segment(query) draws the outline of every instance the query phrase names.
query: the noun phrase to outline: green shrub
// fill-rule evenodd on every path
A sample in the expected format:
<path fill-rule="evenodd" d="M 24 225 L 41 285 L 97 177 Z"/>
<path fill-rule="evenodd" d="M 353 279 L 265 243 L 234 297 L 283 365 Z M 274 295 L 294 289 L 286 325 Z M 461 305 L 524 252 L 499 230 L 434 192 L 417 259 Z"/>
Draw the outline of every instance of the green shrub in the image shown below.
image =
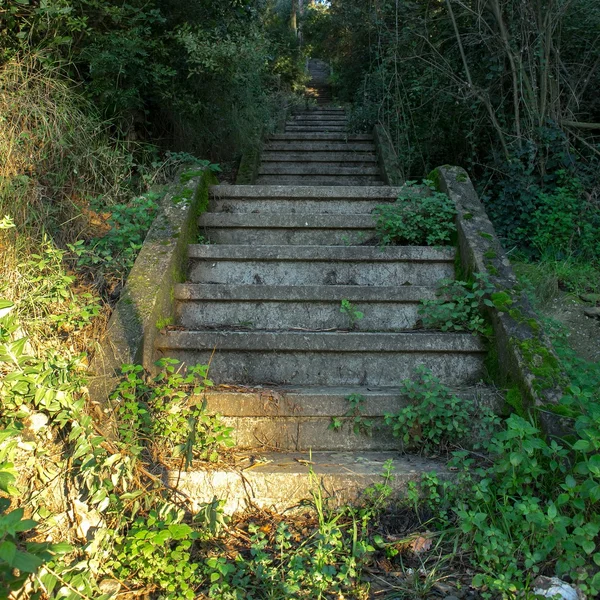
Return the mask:
<path fill-rule="evenodd" d="M 381 205 L 377 206 L 373 213 L 376 223 L 376 229 L 382 244 L 437 245 L 450 244 L 456 229 L 455 223 L 456 209 L 446 194 L 441 193 L 435 190 L 431 182 L 425 181 L 426 188 L 415 186 L 415 182 L 407 182 L 397 200 L 392 204 Z"/>
<path fill-rule="evenodd" d="M 532 232 L 531 243 L 541 252 L 553 253 L 565 256 L 575 255 L 585 259 L 600 261 L 600 204 L 594 202 L 586 197 L 581 183 L 575 178 L 550 193 L 540 193 L 537 199 L 537 206 L 531 218 Z M 565 172 L 560 172 L 561 178 L 565 176 Z"/>
<path fill-rule="evenodd" d="M 485 335 L 490 334 L 490 327 L 484 315 L 484 306 L 494 306 L 490 296 L 494 292 L 494 288 L 486 277 L 476 273 L 474 279 L 469 282 L 454 280 L 442 280 L 437 291 L 439 298 L 434 300 L 422 300 L 419 312 L 424 327 L 428 329 L 439 329 L 443 331 L 468 331 Z"/>
<path fill-rule="evenodd" d="M 400 393 L 409 399 L 409 404 L 395 414 L 386 414 L 385 419 L 386 424 L 392 427 L 393 435 L 402 439 L 404 450 L 420 451 L 426 454 L 438 454 L 458 446 L 471 443 L 478 444 L 473 438 L 485 439 L 496 425 L 496 419 L 488 409 L 477 405 L 472 401 L 459 398 L 445 386 L 425 366 L 417 369 L 415 379 L 402 381 Z"/>
<path fill-rule="evenodd" d="M 137 518 L 125 535 L 117 535 L 113 558 L 108 561 L 106 565 L 120 581 L 127 581 L 148 590 L 157 590 L 167 598 L 175 600 L 191 600 L 197 597 L 197 591 L 202 579 L 198 572 L 199 565 L 192 560 L 192 545 L 198 537 L 198 533 L 190 526 L 182 522 L 185 512 L 172 509 L 159 512 L 153 511 L 145 518 Z"/>

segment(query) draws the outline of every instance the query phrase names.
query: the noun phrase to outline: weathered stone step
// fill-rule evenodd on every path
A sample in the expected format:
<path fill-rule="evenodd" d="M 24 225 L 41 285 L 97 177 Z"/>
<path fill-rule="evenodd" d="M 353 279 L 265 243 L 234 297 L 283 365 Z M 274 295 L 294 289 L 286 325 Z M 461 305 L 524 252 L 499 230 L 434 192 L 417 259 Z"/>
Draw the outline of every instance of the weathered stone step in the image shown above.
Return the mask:
<path fill-rule="evenodd" d="M 314 132 L 342 131 L 346 131 L 346 124 L 341 122 L 324 122 L 288 122 L 285 127 L 287 132 L 301 131 Z"/>
<path fill-rule="evenodd" d="M 418 366 L 424 365 L 446 385 L 464 385 L 476 382 L 482 377 L 485 347 L 481 340 L 471 334 L 410 332 L 399 333 L 315 332 L 291 332 L 285 331 L 263 332 L 195 330 L 162 332 L 156 338 L 157 355 L 172 357 L 187 365 L 211 364 L 211 379 L 217 383 L 323 386 L 391 386 L 411 377 Z"/>
<path fill-rule="evenodd" d="M 263 213 L 218 213 L 204 213 L 199 220 L 200 226 L 205 228 L 205 234 L 211 242 L 219 244 L 276 245 L 361 245 L 374 237 L 375 222 L 370 214 L 351 214 L 335 215 L 308 213 L 285 214 L 271 213 L 266 220 Z"/>
<path fill-rule="evenodd" d="M 214 414 L 220 414 L 229 427 L 233 428 L 237 446 L 243 448 L 274 448 L 285 451 L 320 450 L 398 450 L 402 448 L 402 441 L 394 436 L 391 428 L 384 423 L 385 414 L 396 414 L 401 409 L 411 404 L 410 398 L 399 393 L 398 388 L 365 388 L 306 387 L 288 390 L 284 389 L 263 389 L 237 392 L 215 390 L 197 398 L 207 401 L 207 409 Z M 502 394 L 497 390 L 488 386 L 479 385 L 467 387 L 456 387 L 450 390 L 457 397 L 472 401 L 475 405 L 490 408 L 497 413 L 501 412 L 504 401 Z M 346 416 L 351 408 L 348 398 L 353 395 L 361 397 L 360 415 L 372 423 L 370 433 L 363 432 L 358 434 L 353 431 L 354 418 Z M 330 427 L 333 417 L 341 423 L 341 428 L 334 430 Z"/>
<path fill-rule="evenodd" d="M 266 449 L 290 452 L 314 450 L 319 451 L 391 451 L 403 449 L 401 441 L 393 436 L 391 427 L 386 426 L 383 417 L 371 417 L 374 435 L 355 435 L 352 430 L 354 419 L 346 417 L 336 417 L 342 426 L 335 431 L 330 428 L 331 418 L 317 417 L 222 417 L 225 425 L 234 429 L 233 438 L 239 449 Z"/>
<path fill-rule="evenodd" d="M 359 331 L 398 331 L 414 329 L 419 318 L 418 311 L 421 299 L 432 299 L 436 297 L 435 288 L 413 286 L 393 287 L 337 286 L 298 286 L 179 284 L 175 288 L 177 324 L 188 329 L 217 328 L 236 328 L 242 325 L 252 330 L 299 329 L 319 330 L 352 329 Z M 351 301 L 354 310 L 362 311 L 364 317 L 356 322 L 341 311 L 342 300 Z"/>
<path fill-rule="evenodd" d="M 362 396 L 365 400 L 361 405 L 361 414 L 368 418 L 398 412 L 401 408 L 410 404 L 410 399 L 399 392 L 398 386 L 388 387 L 366 386 L 344 387 L 292 387 L 274 388 L 266 386 L 244 389 L 214 388 L 197 397 L 198 400 L 206 398 L 208 411 L 212 414 L 219 414 L 226 417 L 334 417 L 346 415 L 350 407 L 348 397 L 354 394 Z M 486 406 L 496 412 L 500 411 L 504 402 L 503 393 L 492 387 L 481 384 L 467 386 L 453 386 L 450 391 L 457 397 L 472 400 L 477 406 Z"/>
<path fill-rule="evenodd" d="M 311 498 L 316 484 L 320 485 L 331 506 L 358 502 L 367 487 L 384 482 L 382 476 L 385 461 L 392 461 L 394 478 L 387 483 L 393 490 L 393 499 L 404 495 L 409 481 L 419 482 L 423 472 L 436 472 L 440 480 L 450 479 L 452 475 L 445 462 L 404 455 L 398 452 L 352 452 L 272 453 L 251 454 L 235 468 L 214 468 L 196 471 L 169 471 L 168 483 L 194 502 L 196 511 L 204 504 L 211 503 L 216 497 L 224 501 L 223 510 L 227 515 L 258 508 L 282 513 L 299 506 L 303 502 Z M 313 476 L 309 476 L 309 470 L 313 471 Z"/>
<path fill-rule="evenodd" d="M 361 176 L 357 175 L 351 176 L 341 175 L 343 176 L 293 175 L 259 175 L 256 181 L 257 185 L 295 185 L 304 186 L 308 185 L 319 186 L 384 186 L 383 181 L 377 176 Z"/>
<path fill-rule="evenodd" d="M 285 133 L 314 133 L 318 134 L 335 133 L 344 133 L 347 129 L 345 125 L 314 126 L 306 125 L 285 125 Z"/>
<path fill-rule="evenodd" d="M 259 175 L 309 175 L 328 176 L 332 175 L 339 176 L 378 176 L 379 172 L 378 166 L 374 165 L 365 166 L 359 165 L 345 166 L 331 165 L 327 163 L 295 163 L 291 164 L 287 162 L 270 162 L 262 165 L 259 170 Z"/>
<path fill-rule="evenodd" d="M 300 109 L 293 109 L 291 112 L 292 115 L 341 115 L 345 116 L 346 109 L 339 107 L 328 106 L 330 107 L 312 107 Z"/>
<path fill-rule="evenodd" d="M 299 140 L 291 140 L 287 141 L 281 141 L 269 142 L 265 144 L 264 150 L 268 152 L 272 151 L 301 152 L 310 153 L 329 152 L 376 153 L 375 145 L 371 142 L 366 141 L 352 142 L 333 142 L 321 141 Z"/>
<path fill-rule="evenodd" d="M 377 163 L 377 158 L 374 153 L 362 152 L 313 152 L 283 151 L 275 152 L 267 151 L 262 153 L 261 158 L 262 163 L 277 162 L 292 162 L 296 163 L 311 162 L 315 163 L 325 162 L 342 166 L 356 163 L 367 164 Z"/>
<path fill-rule="evenodd" d="M 388 186 L 372 188 L 359 188 L 351 186 L 330 188 L 307 186 L 268 186 L 246 185 L 215 185 L 210 188 L 211 196 L 226 199 L 242 198 L 265 199 L 304 199 L 351 200 L 373 199 L 379 201 L 388 201 L 395 200 L 403 189 L 402 187 Z"/>
<path fill-rule="evenodd" d="M 213 186 L 209 207 L 211 212 L 238 213 L 270 213 L 305 214 L 309 213 L 330 214 L 369 214 L 377 205 L 395 200 L 398 196 L 400 189 L 387 186 L 372 187 L 366 186 L 349 187 L 345 186 L 276 186 L 272 185 L 258 186 L 224 186 Z"/>
<path fill-rule="evenodd" d="M 397 247 L 384 248 L 353 246 L 291 246 L 191 245 L 189 249 L 190 263 L 190 282 L 197 283 L 284 285 L 348 285 L 371 286 L 401 286 L 405 285 L 432 286 L 442 279 L 453 277 L 455 248 Z"/>
<path fill-rule="evenodd" d="M 298 114 L 294 114 L 291 119 L 286 122 L 291 123 L 311 123 L 315 124 L 323 122 L 334 123 L 347 123 L 347 117 L 342 113 L 338 114 L 334 113 L 317 114 L 305 113 L 300 113 Z"/>
<path fill-rule="evenodd" d="M 370 134 L 356 134 L 334 133 L 296 133 L 291 132 L 287 133 L 273 134 L 269 136 L 269 141 L 288 141 L 299 140 L 322 141 L 345 141 L 349 142 L 366 141 L 373 142 L 373 136 Z"/>

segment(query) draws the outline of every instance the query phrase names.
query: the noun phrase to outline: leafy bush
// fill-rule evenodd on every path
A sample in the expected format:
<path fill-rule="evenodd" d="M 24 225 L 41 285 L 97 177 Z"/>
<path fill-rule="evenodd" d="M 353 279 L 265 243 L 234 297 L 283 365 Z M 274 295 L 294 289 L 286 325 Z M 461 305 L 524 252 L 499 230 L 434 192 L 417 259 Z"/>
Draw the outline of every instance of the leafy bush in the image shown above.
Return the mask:
<path fill-rule="evenodd" d="M 175 600 L 191 600 L 197 597 L 197 590 L 203 578 L 198 573 L 199 564 L 192 561 L 191 550 L 193 542 L 198 538 L 198 533 L 191 527 L 183 522 L 184 512 L 170 509 L 159 512 L 153 511 L 145 518 L 137 518 L 125 535 L 117 535 L 114 556 L 106 565 L 115 575 L 120 580 L 143 586 L 148 590 L 158 590 L 169 598 Z"/>
<path fill-rule="evenodd" d="M 111 228 L 101 237 L 93 238 L 87 241 L 81 240 L 69 246 L 76 255 L 78 267 L 98 270 L 106 277 L 123 281 L 131 269 L 158 210 L 158 202 L 164 194 L 149 192 L 125 204 L 118 204 L 110 207 L 111 213 L 106 223 Z"/>
<path fill-rule="evenodd" d="M 469 282 L 454 280 L 443 280 L 440 284 L 437 291 L 439 298 L 435 300 L 422 300 L 419 312 L 424 328 L 439 329 L 443 331 L 468 331 L 485 335 L 489 334 L 490 329 L 483 312 L 485 306 L 493 306 L 493 301 L 489 298 L 495 289 L 486 277 L 476 273 L 474 279 Z"/>
<path fill-rule="evenodd" d="M 415 379 L 403 381 L 400 390 L 401 394 L 409 399 L 409 405 L 403 408 L 397 414 L 386 414 L 385 419 L 386 424 L 392 427 L 393 435 L 402 439 L 404 449 L 421 451 L 427 454 L 438 454 L 454 447 L 471 443 L 477 444 L 477 440 L 473 440 L 475 433 L 478 439 L 485 439 L 497 424 L 497 420 L 486 407 L 478 406 L 472 401 L 458 398 L 425 367 L 421 367 L 417 370 Z"/>
<path fill-rule="evenodd" d="M 171 359 L 161 359 L 157 364 L 160 370 L 155 377 L 146 377 L 140 365 L 123 365 L 123 380 L 111 396 L 122 424 L 119 429 L 120 439 L 138 456 L 146 444 L 152 448 L 155 456 L 167 459 L 183 457 L 188 467 L 195 458 L 216 461 L 222 448 L 232 446 L 231 429 L 222 425 L 218 416 L 208 413 L 206 400 L 202 395 L 206 388 L 213 385 L 208 378 L 208 367 L 204 365 L 191 366 L 185 375 L 181 373 L 178 361 Z"/>
<path fill-rule="evenodd" d="M 531 217 L 532 234 L 531 243 L 541 252 L 547 252 L 567 256 L 573 255 L 585 259 L 589 259 L 600 262 L 600 203 L 585 197 L 584 189 L 578 180 L 574 179 L 550 193 L 540 193 L 537 199 L 537 206 Z"/>
<path fill-rule="evenodd" d="M 415 186 L 415 182 L 407 182 L 397 200 L 392 204 L 380 205 L 376 207 L 373 213 L 376 223 L 376 229 L 382 244 L 438 245 L 449 244 L 456 229 L 455 223 L 456 209 L 446 194 L 435 191 L 431 182 L 424 180 L 424 184 L 430 189 Z"/>

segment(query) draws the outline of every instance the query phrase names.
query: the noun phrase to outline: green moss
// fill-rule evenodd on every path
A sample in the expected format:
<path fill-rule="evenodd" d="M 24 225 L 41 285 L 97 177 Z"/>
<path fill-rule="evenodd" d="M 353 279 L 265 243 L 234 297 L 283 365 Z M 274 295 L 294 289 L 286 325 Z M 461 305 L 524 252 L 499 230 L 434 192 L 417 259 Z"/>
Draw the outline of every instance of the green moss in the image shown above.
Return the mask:
<path fill-rule="evenodd" d="M 478 235 L 483 238 L 488 240 L 492 240 L 493 238 L 494 237 L 490 234 L 486 232 L 481 231 L 477 233 L 479 234 Z"/>
<path fill-rule="evenodd" d="M 489 343 L 487 351 L 484 361 L 484 364 L 487 382 L 493 384 L 499 384 L 501 385 L 505 383 L 502 379 L 502 371 L 500 367 L 500 363 L 497 348 L 493 343 Z"/>
<path fill-rule="evenodd" d="M 522 312 L 519 308 L 513 308 L 508 311 L 509 316 L 519 323 L 523 323 L 525 319 L 525 318 Z"/>
<path fill-rule="evenodd" d="M 430 181 L 435 189 L 438 191 L 441 191 L 440 178 L 440 173 L 438 168 L 437 168 L 430 172 L 426 179 Z"/>
<path fill-rule="evenodd" d="M 260 163 L 260 151 L 255 148 L 251 148 L 244 153 L 241 159 L 236 178 L 236 185 L 252 185 L 256 180 Z"/>
<path fill-rule="evenodd" d="M 562 372 L 558 359 L 549 348 L 542 343 L 539 339 L 534 337 L 520 342 L 514 342 L 521 353 L 527 367 L 534 376 L 533 386 L 536 391 L 540 391 L 546 389 L 554 387 L 562 387 L 567 383 Z"/>
<path fill-rule="evenodd" d="M 501 311 L 504 312 L 508 311 L 510 306 L 513 304 L 513 300 L 510 295 L 506 292 L 502 291 L 503 292 L 496 292 L 491 294 L 490 298 L 496 308 Z"/>
<path fill-rule="evenodd" d="M 464 171 L 460 171 L 462 172 L 457 173 L 456 177 L 456 181 L 461 183 L 466 182 L 468 181 L 468 177 L 466 173 Z"/>
<path fill-rule="evenodd" d="M 466 213 L 462 215 L 462 218 L 465 220 L 469 220 L 473 219 L 473 214 L 471 213 Z"/>
<path fill-rule="evenodd" d="M 484 266 L 486 266 L 486 268 L 490 274 L 496 276 L 499 274 L 499 270 L 491 263 L 488 263 Z"/>
<path fill-rule="evenodd" d="M 541 329 L 540 325 L 536 319 L 534 318 L 528 318 L 526 322 L 531 329 L 536 333 L 539 333 Z"/>
<path fill-rule="evenodd" d="M 527 411 L 524 405 L 523 396 L 520 390 L 517 386 L 514 386 L 506 392 L 505 402 L 508 412 L 514 412 L 519 416 L 525 418 L 527 417 Z"/>
<path fill-rule="evenodd" d="M 484 253 L 484 257 L 488 259 L 492 259 L 497 258 L 497 254 L 494 250 L 490 249 Z"/>
<path fill-rule="evenodd" d="M 173 318 L 171 317 L 166 317 L 162 318 L 159 318 L 156 323 L 156 328 L 159 330 L 163 329 L 168 326 L 173 324 Z"/>

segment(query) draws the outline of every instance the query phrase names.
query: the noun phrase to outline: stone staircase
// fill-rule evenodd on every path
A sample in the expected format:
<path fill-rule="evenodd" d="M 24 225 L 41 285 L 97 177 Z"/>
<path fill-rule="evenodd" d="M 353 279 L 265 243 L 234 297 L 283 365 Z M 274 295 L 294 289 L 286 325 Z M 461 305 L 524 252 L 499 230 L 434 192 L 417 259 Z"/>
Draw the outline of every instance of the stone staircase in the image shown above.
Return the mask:
<path fill-rule="evenodd" d="M 416 330 L 419 300 L 434 297 L 437 281 L 454 276 L 455 248 L 377 247 L 371 211 L 379 204 L 395 201 L 400 190 L 382 185 L 371 136 L 346 136 L 344 110 L 324 105 L 292 116 L 284 134 L 271 136 L 265 147 L 257 186 L 216 185 L 212 190 L 209 209 L 199 220 L 208 244 L 190 245 L 188 281 L 175 287 L 176 327 L 158 336 L 157 356 L 170 356 L 189 364 L 210 363 L 210 376 L 220 388 L 208 394 L 208 405 L 234 427 L 238 448 L 253 465 L 251 473 L 243 472 L 239 485 L 223 475 L 223 490 L 207 475 L 182 475 L 178 484 L 192 496 L 211 500 L 211 494 L 227 494 L 230 512 L 246 505 L 232 496 L 246 496 L 246 502 L 284 510 L 308 495 L 308 452 L 313 469 L 329 487 L 328 492 L 342 500 L 352 499 L 369 483 L 377 480 L 385 460 L 394 460 L 398 489 L 427 469 L 445 473 L 445 464 L 401 454 L 400 443 L 383 424 L 383 415 L 396 412 L 408 401 L 398 394 L 398 385 L 422 364 L 458 393 L 488 402 L 489 390 L 478 384 L 483 374 L 484 344 L 471 334 Z M 348 398 L 352 394 L 362 395 L 364 415 L 376 425 L 373 437 L 353 434 Z M 340 310 L 344 299 L 365 315 L 356 322 Z M 332 417 L 343 423 L 340 431 L 330 429 Z"/>

